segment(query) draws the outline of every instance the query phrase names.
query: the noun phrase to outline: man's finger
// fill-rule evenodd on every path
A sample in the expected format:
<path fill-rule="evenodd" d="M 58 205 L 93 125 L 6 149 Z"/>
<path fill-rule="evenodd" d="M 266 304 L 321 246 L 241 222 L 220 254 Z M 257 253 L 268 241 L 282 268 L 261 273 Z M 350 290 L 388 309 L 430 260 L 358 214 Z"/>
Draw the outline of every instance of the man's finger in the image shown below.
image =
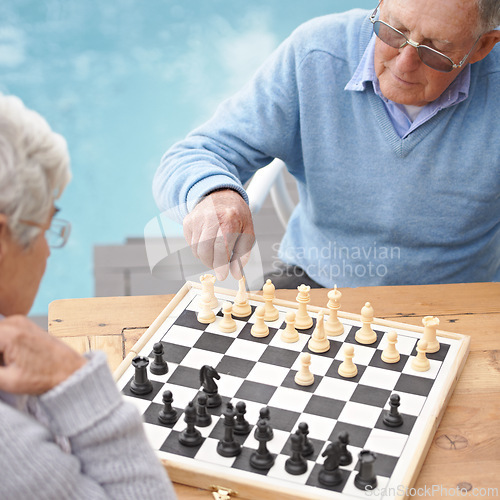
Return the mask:
<path fill-rule="evenodd" d="M 214 252 L 212 266 L 218 280 L 221 281 L 225 280 L 229 272 L 229 254 L 228 256 L 229 249 L 227 248 L 226 239 L 223 235 L 221 229 L 219 228 L 218 234 L 215 240 L 214 245 Z"/>
<path fill-rule="evenodd" d="M 251 250 L 255 241 L 255 236 L 251 233 L 242 233 L 238 238 L 234 247 L 233 252 L 231 259 L 230 267 L 231 273 L 235 279 L 240 279 L 243 275 L 242 268 L 249 262 Z"/>

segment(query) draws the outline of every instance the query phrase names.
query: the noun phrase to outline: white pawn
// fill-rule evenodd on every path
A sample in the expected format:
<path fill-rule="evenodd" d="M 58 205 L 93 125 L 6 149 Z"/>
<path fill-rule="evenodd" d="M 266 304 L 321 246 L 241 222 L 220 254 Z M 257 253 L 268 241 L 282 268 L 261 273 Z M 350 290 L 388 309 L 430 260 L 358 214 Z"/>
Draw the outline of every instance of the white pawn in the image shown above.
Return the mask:
<path fill-rule="evenodd" d="M 269 327 L 265 324 L 264 319 L 264 306 L 258 306 L 255 312 L 256 318 L 256 322 L 252 325 L 251 330 L 251 335 L 258 338 L 266 337 L 269 333 Z"/>
<path fill-rule="evenodd" d="M 345 378 L 351 378 L 356 376 L 358 372 L 356 365 L 353 363 L 352 359 L 354 356 L 354 346 L 351 344 L 346 344 L 344 348 L 344 361 L 340 365 L 338 369 L 339 375 Z"/>
<path fill-rule="evenodd" d="M 270 279 L 268 279 L 263 287 L 263 297 L 265 301 L 265 311 L 264 320 L 272 322 L 277 320 L 279 316 L 279 312 L 273 303 L 275 296 L 275 287 Z"/>
<path fill-rule="evenodd" d="M 440 346 L 439 342 L 436 337 L 436 331 L 437 327 L 440 323 L 438 317 L 429 316 L 425 316 L 422 320 L 424 327 L 423 339 L 427 340 L 427 346 L 426 353 L 434 353 L 440 350 Z"/>
<path fill-rule="evenodd" d="M 210 299 L 210 306 L 212 309 L 217 308 L 219 304 L 217 299 L 215 295 L 214 287 L 216 279 L 215 275 L 209 274 L 205 274 L 200 277 L 202 288 L 202 292 L 208 292 Z"/>
<path fill-rule="evenodd" d="M 322 353 L 327 352 L 330 348 L 330 342 L 326 335 L 324 328 L 324 315 L 323 311 L 320 311 L 317 317 L 316 327 L 308 343 L 308 349 L 313 352 L 318 353 Z"/>
<path fill-rule="evenodd" d="M 299 335 L 297 331 L 294 326 L 295 324 L 295 314 L 293 311 L 289 311 L 286 315 L 285 319 L 286 323 L 286 328 L 281 332 L 280 339 L 284 342 L 289 343 L 293 343 L 299 341 Z"/>
<path fill-rule="evenodd" d="M 200 323 L 207 324 L 215 322 L 215 314 L 212 309 L 211 304 L 211 299 L 209 291 L 204 291 L 201 295 L 199 304 L 200 306 L 200 310 L 198 313 L 197 318 Z"/>
<path fill-rule="evenodd" d="M 364 306 L 361 311 L 361 319 L 363 324 L 361 328 L 356 332 L 355 339 L 358 343 L 366 345 L 372 344 L 376 342 L 377 338 L 376 334 L 371 327 L 374 317 L 374 312 L 373 308 L 369 302 L 366 302 Z"/>
<path fill-rule="evenodd" d="M 334 289 L 328 292 L 328 298 L 329 300 L 327 306 L 330 312 L 327 320 L 325 324 L 325 330 L 328 336 L 338 336 L 344 334 L 344 326 L 338 319 L 338 311 L 340 308 L 340 300 L 342 296 L 341 292 L 338 290 L 336 284 Z"/>
<path fill-rule="evenodd" d="M 239 281 L 239 289 L 235 297 L 235 298 L 232 310 L 232 315 L 239 318 L 250 316 L 252 312 L 251 307 L 248 300 L 248 295 L 246 291 L 245 282 L 245 277 L 242 277 Z"/>
<path fill-rule="evenodd" d="M 303 284 L 297 288 L 299 293 L 296 298 L 298 305 L 298 309 L 296 314 L 295 327 L 301 330 L 305 330 L 309 328 L 313 325 L 313 320 L 309 315 L 307 311 L 307 305 L 310 301 L 310 297 L 309 293 L 310 289 L 310 286 Z"/>
<path fill-rule="evenodd" d="M 226 333 L 231 333 L 237 330 L 237 325 L 235 321 L 232 317 L 232 304 L 229 302 L 224 302 L 222 311 L 223 313 L 223 317 L 218 325 L 219 331 Z"/>
<path fill-rule="evenodd" d="M 299 370 L 295 376 L 294 380 L 296 384 L 303 386 L 308 386 L 314 384 L 314 376 L 310 370 L 309 367 L 311 363 L 311 355 L 308 353 L 302 353 L 300 359 L 301 366 Z"/>
<path fill-rule="evenodd" d="M 397 342 L 397 334 L 394 330 L 387 333 L 387 345 L 383 351 L 381 355 L 381 359 L 386 363 L 397 363 L 400 359 L 400 355 L 395 346 Z"/>
<path fill-rule="evenodd" d="M 421 372 L 428 371 L 430 368 L 430 363 L 426 356 L 427 340 L 422 339 L 417 342 L 417 356 L 412 360 L 411 367 L 413 370 Z"/>

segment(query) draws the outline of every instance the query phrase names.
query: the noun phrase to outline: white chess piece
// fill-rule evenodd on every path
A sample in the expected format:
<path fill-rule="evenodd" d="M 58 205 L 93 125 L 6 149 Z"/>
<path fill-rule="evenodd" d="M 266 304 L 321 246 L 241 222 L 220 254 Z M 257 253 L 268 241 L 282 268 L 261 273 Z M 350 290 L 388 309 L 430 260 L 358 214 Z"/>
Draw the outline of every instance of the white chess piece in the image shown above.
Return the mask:
<path fill-rule="evenodd" d="M 344 326 L 338 319 L 338 311 L 340 308 L 340 301 L 343 294 L 338 290 L 336 284 L 334 289 L 328 292 L 328 298 L 329 300 L 327 306 L 330 312 L 327 320 L 325 323 L 325 331 L 328 336 L 338 336 L 344 334 Z"/>
<path fill-rule="evenodd" d="M 424 327 L 423 339 L 427 340 L 427 346 L 426 353 L 434 353 L 440 350 L 440 344 L 436 336 L 436 329 L 440 322 L 437 317 L 429 316 L 425 316 L 422 320 Z"/>
<path fill-rule="evenodd" d="M 366 302 L 364 306 L 361 311 L 361 319 L 363 324 L 361 328 L 357 331 L 355 336 L 355 340 L 361 344 L 367 345 L 375 343 L 377 339 L 377 335 L 376 334 L 371 327 L 374 317 L 374 312 L 373 308 L 370 303 L 371 302 Z"/>
<path fill-rule="evenodd" d="M 299 335 L 297 331 L 294 326 L 295 324 L 295 314 L 293 311 L 289 311 L 286 315 L 285 319 L 286 323 L 286 328 L 281 331 L 280 339 L 284 342 L 289 343 L 293 343 L 299 341 Z"/>
<path fill-rule="evenodd" d="M 202 292 L 208 292 L 210 297 L 210 306 L 212 309 L 217 308 L 219 304 L 217 299 L 215 295 L 214 287 L 216 279 L 215 275 L 209 274 L 205 274 L 200 277 L 200 281 L 202 286 Z"/>
<path fill-rule="evenodd" d="M 412 360 L 411 367 L 413 370 L 421 372 L 428 371 L 430 368 L 430 363 L 426 356 L 427 340 L 422 339 L 417 342 L 417 356 Z"/>
<path fill-rule="evenodd" d="M 389 331 L 387 335 L 387 345 L 383 351 L 381 355 L 381 359 L 386 363 L 397 363 L 400 359 L 400 355 L 395 346 L 397 342 L 397 333 L 394 331 Z"/>
<path fill-rule="evenodd" d="M 245 281 L 245 277 L 242 277 L 239 281 L 239 289 L 235 297 L 235 298 L 232 310 L 232 315 L 235 317 L 241 318 L 249 316 L 252 314 L 251 306 L 250 306 L 248 298 L 248 294 L 246 291 Z"/>
<path fill-rule="evenodd" d="M 310 286 L 303 284 L 297 288 L 299 293 L 296 298 L 298 305 L 298 309 L 296 314 L 295 327 L 301 330 L 305 330 L 309 328 L 313 325 L 313 320 L 309 315 L 307 311 L 307 305 L 310 301 L 310 297 L 309 293 L 310 289 Z"/>
<path fill-rule="evenodd" d="M 313 352 L 318 353 L 322 353 L 327 352 L 330 348 L 330 342 L 326 335 L 324 328 L 324 315 L 323 311 L 320 311 L 317 317 L 316 326 L 313 333 L 310 338 L 308 344 L 308 349 Z"/>
<path fill-rule="evenodd" d="M 273 304 L 275 296 L 275 287 L 270 279 L 268 279 L 263 287 L 263 297 L 265 301 L 265 311 L 264 320 L 269 322 L 276 321 L 279 317 L 279 312 Z"/>
<path fill-rule="evenodd" d="M 354 346 L 351 344 L 346 344 L 344 348 L 344 361 L 340 365 L 338 369 L 339 375 L 345 378 L 351 378 L 356 376 L 358 371 L 356 366 L 353 362 L 352 358 L 354 357 Z"/>
<path fill-rule="evenodd" d="M 215 314 L 211 307 L 210 293 L 206 291 L 202 292 L 199 303 L 200 309 L 198 313 L 197 318 L 200 323 L 207 324 L 215 322 Z"/>
<path fill-rule="evenodd" d="M 235 321 L 232 317 L 232 304 L 229 302 L 224 302 L 222 310 L 223 314 L 223 318 L 221 320 L 218 325 L 219 331 L 226 333 L 231 333 L 237 330 L 237 325 Z"/>
<path fill-rule="evenodd" d="M 295 383 L 301 386 L 308 386 L 314 384 L 314 376 L 309 367 L 311 363 L 311 355 L 308 353 L 302 353 L 300 359 L 300 368 L 296 375 L 294 379 Z"/>
<path fill-rule="evenodd" d="M 255 312 L 256 319 L 255 323 L 251 326 L 251 335 L 258 338 L 266 337 L 269 333 L 269 327 L 265 324 L 264 319 L 264 306 L 258 306 Z"/>

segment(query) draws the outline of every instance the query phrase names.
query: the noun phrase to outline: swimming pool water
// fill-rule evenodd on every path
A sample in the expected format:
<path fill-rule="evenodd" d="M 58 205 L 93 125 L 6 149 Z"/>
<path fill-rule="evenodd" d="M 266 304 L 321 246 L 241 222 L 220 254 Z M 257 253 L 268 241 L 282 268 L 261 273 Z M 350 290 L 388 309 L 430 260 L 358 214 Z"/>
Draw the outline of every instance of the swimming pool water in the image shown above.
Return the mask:
<path fill-rule="evenodd" d="M 30 107 L 41 113 L 54 129 L 66 137 L 72 160 L 73 180 L 58 204 L 62 208 L 61 217 L 72 221 L 73 232 L 66 248 L 53 251 L 32 314 L 46 314 L 48 304 L 55 299 L 94 296 L 92 248 L 97 244 L 120 244 L 128 237 L 141 236 L 148 221 L 158 213 L 151 194 L 151 181 L 162 154 L 173 143 L 210 116 L 218 103 L 245 83 L 263 60 L 296 26 L 313 17 L 356 7 L 373 8 L 376 4 L 363 0 L 147 0 L 14 0 L 0 4 L 0 92 L 17 95 Z"/>

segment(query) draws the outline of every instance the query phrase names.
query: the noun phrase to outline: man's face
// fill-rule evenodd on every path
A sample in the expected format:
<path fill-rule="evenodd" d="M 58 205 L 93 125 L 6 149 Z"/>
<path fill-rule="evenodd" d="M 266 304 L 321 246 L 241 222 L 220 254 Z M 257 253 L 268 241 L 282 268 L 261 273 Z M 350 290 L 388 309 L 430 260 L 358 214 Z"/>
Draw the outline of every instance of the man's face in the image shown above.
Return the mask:
<path fill-rule="evenodd" d="M 383 0 L 380 9 L 380 19 L 402 32 L 412 41 L 429 46 L 450 57 L 457 65 L 470 50 L 476 40 L 475 30 L 478 17 L 476 0 Z M 415 48 L 409 45 L 401 49 L 393 48 L 376 38 L 374 62 L 376 74 L 379 80 L 382 93 L 388 99 L 401 104 L 422 106 L 437 99 L 456 77 L 462 68 L 455 69 L 448 73 L 444 73 L 434 70 L 422 63 Z"/>

